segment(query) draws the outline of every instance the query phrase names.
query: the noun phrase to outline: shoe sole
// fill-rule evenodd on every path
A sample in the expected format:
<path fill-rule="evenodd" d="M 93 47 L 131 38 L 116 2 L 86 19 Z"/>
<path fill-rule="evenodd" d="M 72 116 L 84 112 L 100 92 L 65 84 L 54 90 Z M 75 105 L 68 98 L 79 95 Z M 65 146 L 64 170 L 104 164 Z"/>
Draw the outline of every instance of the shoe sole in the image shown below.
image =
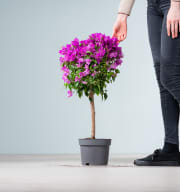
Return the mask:
<path fill-rule="evenodd" d="M 134 164 L 140 166 L 180 166 L 180 162 L 176 161 L 158 161 L 160 162 L 156 161 L 158 162 L 153 161 L 155 162 L 141 161 L 134 161 Z"/>

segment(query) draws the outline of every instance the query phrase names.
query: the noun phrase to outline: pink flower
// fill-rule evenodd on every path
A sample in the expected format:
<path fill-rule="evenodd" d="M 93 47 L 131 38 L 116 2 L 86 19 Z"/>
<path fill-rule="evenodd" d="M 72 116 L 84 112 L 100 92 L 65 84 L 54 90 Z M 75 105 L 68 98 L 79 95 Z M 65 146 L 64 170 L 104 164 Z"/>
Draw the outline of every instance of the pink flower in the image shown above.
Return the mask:
<path fill-rule="evenodd" d="M 69 72 L 69 70 L 66 66 L 62 66 L 64 67 L 61 67 L 61 70 L 65 72 Z"/>
<path fill-rule="evenodd" d="M 87 65 L 89 65 L 91 63 L 91 59 L 87 59 L 85 60 Z"/>
<path fill-rule="evenodd" d="M 91 70 L 87 69 L 83 72 L 85 77 L 87 75 L 91 72 L 89 71 Z"/>
<path fill-rule="evenodd" d="M 117 57 L 117 52 L 113 52 L 112 53 L 111 52 L 109 56 L 110 58 Z"/>
<path fill-rule="evenodd" d="M 122 61 L 121 59 L 118 59 L 117 62 L 118 65 L 121 65 Z"/>
<path fill-rule="evenodd" d="M 63 81 L 69 84 L 70 82 L 70 81 L 67 77 L 66 75 L 63 75 L 62 79 L 65 80 Z"/>
<path fill-rule="evenodd" d="M 78 62 L 77 67 L 81 67 L 81 64 L 79 63 Z"/>
<path fill-rule="evenodd" d="M 118 65 L 117 63 L 113 63 L 110 67 L 112 69 L 116 69 Z"/>
<path fill-rule="evenodd" d="M 84 72 L 80 72 L 79 74 L 81 79 L 84 75 Z"/>
<path fill-rule="evenodd" d="M 97 72 L 95 71 L 90 75 L 94 77 L 95 76 Z"/>
<path fill-rule="evenodd" d="M 83 58 L 79 58 L 78 61 L 80 63 L 81 63 L 85 60 Z"/>
<path fill-rule="evenodd" d="M 70 90 L 67 91 L 67 96 L 70 97 L 72 96 L 72 91 Z"/>
<path fill-rule="evenodd" d="M 87 82 L 86 81 L 82 81 L 83 84 L 87 84 Z"/>
<path fill-rule="evenodd" d="M 85 69 L 88 69 L 89 67 L 90 66 L 86 64 L 85 67 Z"/>
<path fill-rule="evenodd" d="M 62 57 L 59 58 L 60 63 L 61 65 L 64 61 L 64 58 Z"/>
<path fill-rule="evenodd" d="M 80 81 L 81 77 L 80 79 L 77 75 L 75 78 L 75 82 Z"/>

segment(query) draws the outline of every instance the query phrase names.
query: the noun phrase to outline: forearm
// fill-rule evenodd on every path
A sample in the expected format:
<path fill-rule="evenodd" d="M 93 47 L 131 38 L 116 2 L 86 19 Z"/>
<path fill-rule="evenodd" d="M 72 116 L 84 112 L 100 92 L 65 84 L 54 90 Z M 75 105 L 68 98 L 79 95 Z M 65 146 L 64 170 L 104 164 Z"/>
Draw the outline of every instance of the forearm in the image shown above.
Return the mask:
<path fill-rule="evenodd" d="M 118 10 L 119 13 L 123 13 L 129 15 L 130 15 L 133 5 L 135 0 L 120 0 L 120 2 Z"/>

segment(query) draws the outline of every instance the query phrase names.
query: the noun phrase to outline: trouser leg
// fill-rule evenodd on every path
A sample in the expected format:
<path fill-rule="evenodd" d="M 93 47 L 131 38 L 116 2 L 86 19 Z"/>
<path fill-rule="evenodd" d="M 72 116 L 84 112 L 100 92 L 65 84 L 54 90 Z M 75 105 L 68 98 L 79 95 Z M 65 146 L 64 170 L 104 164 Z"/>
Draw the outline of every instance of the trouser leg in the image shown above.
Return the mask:
<path fill-rule="evenodd" d="M 179 33 L 177 38 L 173 39 L 172 37 L 167 35 L 167 29 L 166 25 L 167 11 L 164 13 L 164 17 L 162 25 L 161 45 L 161 59 L 160 57 L 161 63 L 161 81 L 163 85 L 173 96 L 178 102 L 180 105 L 180 33 Z"/>
<path fill-rule="evenodd" d="M 147 11 L 147 15 L 148 33 L 149 41 L 151 49 L 154 65 L 155 73 L 159 89 L 161 105 L 165 135 L 164 137 L 164 141 L 177 144 L 179 143 L 178 130 L 179 112 L 179 108 L 177 100 L 174 97 L 169 91 L 167 88 L 162 85 L 161 78 L 162 63 L 161 62 L 161 46 L 162 42 L 161 34 L 163 21 L 163 17 L 162 15 L 158 15 L 156 11 L 152 9 L 154 8 L 153 7 L 149 7 Z"/>
<path fill-rule="evenodd" d="M 172 36 L 168 36 L 167 33 L 167 29 L 166 24 L 168 11 L 167 9 L 164 13 L 163 21 L 162 25 L 161 42 L 161 52 L 160 63 L 161 63 L 160 70 L 160 80 L 162 84 L 170 93 L 173 97 L 175 102 L 174 101 L 175 104 L 172 110 L 170 110 L 171 114 L 171 116 L 173 115 L 175 122 L 177 125 L 177 130 L 173 130 L 173 128 L 171 133 L 174 139 L 176 138 L 178 144 L 179 139 L 178 132 L 179 114 L 180 94 L 180 33 L 178 34 L 178 38 L 173 39 Z M 176 111 L 176 113 L 173 112 Z"/>

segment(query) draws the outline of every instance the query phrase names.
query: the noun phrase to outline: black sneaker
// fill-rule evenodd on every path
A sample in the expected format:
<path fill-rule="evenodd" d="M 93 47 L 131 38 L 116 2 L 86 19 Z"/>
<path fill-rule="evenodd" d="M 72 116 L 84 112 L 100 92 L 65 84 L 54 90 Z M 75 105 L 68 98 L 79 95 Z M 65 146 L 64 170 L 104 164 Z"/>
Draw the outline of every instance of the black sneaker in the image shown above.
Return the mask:
<path fill-rule="evenodd" d="M 162 153 L 162 149 L 155 149 L 153 153 L 143 158 L 138 159 L 134 160 L 134 164 L 140 166 L 180 166 L 180 152 L 167 153 L 163 152 Z"/>

